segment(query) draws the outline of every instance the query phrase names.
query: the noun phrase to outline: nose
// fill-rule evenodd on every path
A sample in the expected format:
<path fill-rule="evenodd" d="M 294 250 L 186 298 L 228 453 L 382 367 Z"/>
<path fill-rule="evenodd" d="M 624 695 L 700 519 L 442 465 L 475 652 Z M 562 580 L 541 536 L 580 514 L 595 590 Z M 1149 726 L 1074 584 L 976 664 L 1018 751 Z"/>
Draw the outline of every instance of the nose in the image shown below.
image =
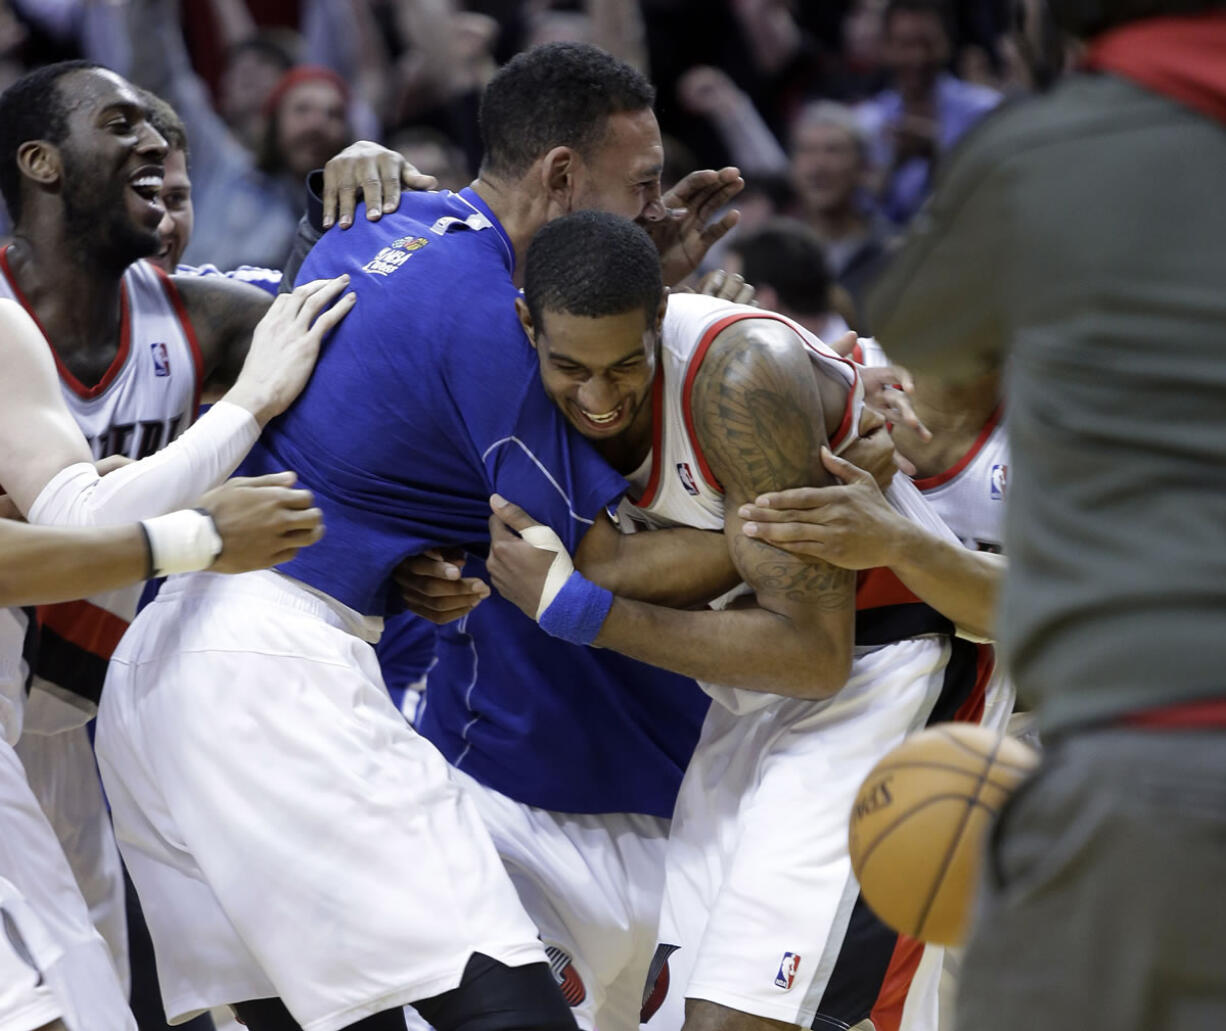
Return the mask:
<path fill-rule="evenodd" d="M 175 224 L 173 219 L 168 211 L 165 211 L 158 225 L 157 230 L 160 242 L 164 245 L 172 236 L 174 232 Z"/>
<path fill-rule="evenodd" d="M 159 161 L 164 160 L 169 148 L 166 140 L 154 127 L 151 123 L 146 121 L 142 125 L 137 145 L 138 152 Z"/>
<path fill-rule="evenodd" d="M 579 405 L 589 412 L 596 414 L 604 414 L 616 407 L 618 400 L 618 394 L 612 383 L 605 376 L 592 376 L 580 386 L 577 397 Z"/>
<path fill-rule="evenodd" d="M 641 212 L 640 219 L 649 222 L 661 221 L 667 217 L 667 210 L 662 200 L 658 182 L 653 189 Z"/>

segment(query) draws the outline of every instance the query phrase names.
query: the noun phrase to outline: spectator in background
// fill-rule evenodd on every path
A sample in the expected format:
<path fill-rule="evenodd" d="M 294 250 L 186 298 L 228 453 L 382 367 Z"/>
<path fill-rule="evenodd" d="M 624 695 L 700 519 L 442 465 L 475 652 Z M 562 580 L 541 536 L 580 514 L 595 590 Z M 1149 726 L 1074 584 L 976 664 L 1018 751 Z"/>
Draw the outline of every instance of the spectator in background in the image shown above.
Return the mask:
<path fill-rule="evenodd" d="M 866 187 L 868 175 L 866 139 L 853 109 L 830 101 L 818 101 L 805 108 L 793 130 L 790 177 L 797 200 L 796 211 L 820 242 L 832 276 L 849 294 L 857 312 L 860 308 L 860 298 L 879 268 L 893 228 L 875 207 Z M 857 330 L 867 336 L 867 328 L 862 317 L 853 317 Z"/>
<path fill-rule="evenodd" d="M 858 106 L 858 115 L 870 142 L 871 161 L 882 178 L 880 193 L 884 214 L 902 225 L 917 211 L 929 189 L 933 167 L 940 155 L 951 147 L 971 125 L 999 103 L 1001 95 L 994 90 L 960 81 L 946 70 L 951 57 L 951 34 L 948 9 L 942 0 L 891 0 L 885 15 L 885 61 L 893 80 L 893 86 Z"/>
<path fill-rule="evenodd" d="M 234 44 L 227 50 L 225 64 L 220 77 L 217 100 L 218 111 L 238 141 L 254 153 L 259 148 L 266 126 L 265 108 L 269 95 L 280 80 L 296 63 L 291 52 L 277 36 L 265 31 Z"/>
<path fill-rule="evenodd" d="M 400 154 L 421 173 L 436 177 L 439 188 L 457 192 L 469 184 L 474 177 L 462 150 L 442 132 L 428 127 L 411 127 L 399 131 L 388 141 L 388 145 Z"/>
<path fill-rule="evenodd" d="M 755 232 L 737 235 L 729 245 L 725 265 L 728 274 L 741 276 L 756 289 L 756 300 L 763 308 L 787 316 L 830 345 L 850 329 L 846 320 L 835 308 L 840 306 L 839 290 L 833 282 L 825 260 L 821 241 L 811 229 L 793 218 L 772 219 Z"/>
<path fill-rule="evenodd" d="M 192 69 L 174 4 L 150 0 L 132 0 L 125 9 L 132 47 L 132 79 L 167 100 L 181 117 L 193 144 L 192 180 L 197 217 L 194 235 L 183 258 L 191 264 L 213 263 L 224 269 L 247 265 L 280 268 L 290 250 L 306 199 L 305 174 L 322 164 L 351 140 L 347 116 L 348 91 L 344 81 L 329 69 L 301 65 L 283 76 L 264 103 L 268 119 L 258 160 L 232 132 L 213 107 L 201 80 Z"/>

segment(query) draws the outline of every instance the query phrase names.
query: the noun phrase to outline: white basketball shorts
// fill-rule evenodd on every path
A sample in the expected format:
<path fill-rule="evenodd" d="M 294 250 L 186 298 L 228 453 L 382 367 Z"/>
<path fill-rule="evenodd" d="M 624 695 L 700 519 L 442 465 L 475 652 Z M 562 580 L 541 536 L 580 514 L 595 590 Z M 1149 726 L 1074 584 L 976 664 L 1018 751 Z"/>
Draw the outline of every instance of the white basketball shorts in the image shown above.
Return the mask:
<path fill-rule="evenodd" d="M 278 995 L 306 1031 L 334 1031 L 369 1015 L 456 988 L 471 953 L 480 952 L 511 966 L 545 961 L 545 954 L 478 816 L 439 753 L 407 725 L 384 689 L 373 647 L 336 606 L 275 572 L 227 576 L 202 573 L 172 578 L 133 624 L 114 655 L 100 707 L 96 746 L 119 843 L 149 921 L 167 1014 L 174 1023 L 213 1006 Z"/>
<path fill-rule="evenodd" d="M 638 1027 L 644 985 L 655 946 L 663 886 L 668 821 L 644 814 L 563 814 L 525 805 L 483 785 L 462 772 L 458 773 L 481 815 L 524 906 L 538 928 L 557 981 L 580 1027 L 588 1031 L 635 1031 Z"/>
<path fill-rule="evenodd" d="M 34 948 L 39 968 L 52 988 L 67 1026 L 74 1031 L 135 1031 L 135 1026 L 107 946 L 96 930 L 58 840 L 30 788 L 17 754 L 7 743 L 0 741 L 0 878 L 11 885 L 37 920 L 54 949 Z M 30 943 L 39 940 L 39 933 L 25 931 Z"/>
<path fill-rule="evenodd" d="M 924 957 L 922 945 L 899 938 L 878 922 L 860 899 L 848 852 L 849 817 L 860 783 L 879 758 L 926 722 L 942 691 L 951 646 L 946 638 L 923 638 L 857 652 L 849 682 L 835 697 L 819 702 L 789 699 L 741 716 L 712 704 L 680 791 L 667 853 L 665 897 L 657 952 L 648 989 L 648 1031 L 674 1031 L 681 1026 L 685 998 L 707 1000 L 735 1010 L 806 1027 L 849 1028 L 871 1016 L 877 1028 L 935 1028 L 939 956 Z M 917 970 L 932 985 L 915 983 Z"/>

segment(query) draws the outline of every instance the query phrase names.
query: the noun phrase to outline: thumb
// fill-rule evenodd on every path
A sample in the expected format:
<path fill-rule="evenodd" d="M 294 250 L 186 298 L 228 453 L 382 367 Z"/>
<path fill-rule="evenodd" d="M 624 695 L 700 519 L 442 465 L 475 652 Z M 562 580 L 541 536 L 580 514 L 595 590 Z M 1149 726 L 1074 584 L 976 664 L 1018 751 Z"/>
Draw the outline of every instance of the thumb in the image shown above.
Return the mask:
<path fill-rule="evenodd" d="M 846 484 L 870 482 L 872 478 L 871 474 L 857 466 L 837 456 L 828 447 L 822 446 L 821 455 L 822 462 L 827 471 Z"/>
<path fill-rule="evenodd" d="M 539 524 L 521 508 L 508 501 L 500 495 L 495 493 L 490 498 L 490 506 L 494 513 L 503 524 L 519 532 Z"/>

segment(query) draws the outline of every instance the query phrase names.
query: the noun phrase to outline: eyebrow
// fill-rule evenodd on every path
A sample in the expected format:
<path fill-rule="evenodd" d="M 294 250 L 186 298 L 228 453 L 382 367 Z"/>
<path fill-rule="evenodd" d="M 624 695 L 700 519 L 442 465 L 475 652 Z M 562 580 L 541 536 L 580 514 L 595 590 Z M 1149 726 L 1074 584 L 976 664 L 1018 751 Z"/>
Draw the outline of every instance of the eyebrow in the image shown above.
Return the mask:
<path fill-rule="evenodd" d="M 587 363 L 561 353 L 556 352 L 551 349 L 549 353 L 550 360 L 564 362 L 582 367 L 588 367 Z M 605 366 L 606 368 L 610 368 L 627 363 L 632 360 L 643 357 L 642 351 L 637 349 L 633 352 L 631 352 Z"/>
<path fill-rule="evenodd" d="M 650 178 L 659 178 L 663 171 L 664 165 L 660 163 L 634 173 L 631 177 L 637 181 Z"/>

